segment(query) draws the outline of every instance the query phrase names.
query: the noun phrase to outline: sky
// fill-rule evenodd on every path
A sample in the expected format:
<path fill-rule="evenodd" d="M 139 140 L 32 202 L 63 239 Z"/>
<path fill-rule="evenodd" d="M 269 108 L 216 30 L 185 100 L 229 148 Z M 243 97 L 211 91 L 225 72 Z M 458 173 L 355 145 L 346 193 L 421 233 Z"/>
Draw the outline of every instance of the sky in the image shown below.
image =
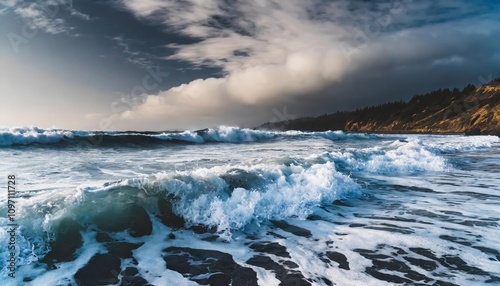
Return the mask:
<path fill-rule="evenodd" d="M 500 1 L 424 0 L 377 1 L 355 0 L 49 0 L 40 1 L 0 0 L 0 127 L 26 127 L 98 130 L 172 130 L 195 129 L 224 125 L 254 127 L 265 122 L 273 122 L 346 110 L 397 100 L 407 100 L 413 96 L 440 88 L 463 87 L 469 83 L 479 85 L 500 76 Z"/>

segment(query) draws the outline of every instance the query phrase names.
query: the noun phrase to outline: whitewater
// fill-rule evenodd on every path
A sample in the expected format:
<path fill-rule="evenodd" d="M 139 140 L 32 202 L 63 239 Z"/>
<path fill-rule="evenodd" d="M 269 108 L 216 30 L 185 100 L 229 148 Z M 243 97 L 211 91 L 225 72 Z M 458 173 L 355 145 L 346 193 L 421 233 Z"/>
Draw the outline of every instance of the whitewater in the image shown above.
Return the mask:
<path fill-rule="evenodd" d="M 346 133 L 339 131 L 313 132 L 291 131 L 264 131 L 221 126 L 213 129 L 176 132 L 114 132 L 29 128 L 0 129 L 0 170 L 4 192 L 0 197 L 0 285 L 377 285 L 473 285 L 500 284 L 500 138 L 496 136 Z M 9 175 L 16 176 L 16 278 L 8 277 L 9 244 L 7 181 Z"/>

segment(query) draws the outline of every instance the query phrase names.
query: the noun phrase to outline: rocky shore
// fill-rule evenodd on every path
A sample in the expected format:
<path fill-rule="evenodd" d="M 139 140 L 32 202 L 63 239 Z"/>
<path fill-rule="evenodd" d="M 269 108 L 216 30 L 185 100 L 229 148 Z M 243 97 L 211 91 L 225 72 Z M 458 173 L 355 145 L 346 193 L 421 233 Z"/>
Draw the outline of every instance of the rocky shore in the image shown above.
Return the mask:
<path fill-rule="evenodd" d="M 474 135 L 485 134 L 500 135 L 500 78 L 479 87 L 468 85 L 463 90 L 453 89 L 441 89 L 422 95 L 415 96 L 408 102 L 395 102 L 359 109 L 355 111 L 341 112 L 315 117 L 300 118 L 288 121 L 265 123 L 257 128 L 262 129 L 294 130 L 313 131 L 340 130 L 358 132 L 409 133 L 462 133 Z"/>

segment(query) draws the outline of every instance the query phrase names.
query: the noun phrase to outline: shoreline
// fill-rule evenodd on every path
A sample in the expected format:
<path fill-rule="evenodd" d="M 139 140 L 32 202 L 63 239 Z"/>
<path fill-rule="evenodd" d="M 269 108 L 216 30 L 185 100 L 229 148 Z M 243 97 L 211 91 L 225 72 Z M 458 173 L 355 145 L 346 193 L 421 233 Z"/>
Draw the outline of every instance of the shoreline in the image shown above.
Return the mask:
<path fill-rule="evenodd" d="M 410 131 L 382 131 L 372 130 L 368 131 L 356 130 L 345 130 L 339 129 L 335 130 L 331 129 L 325 130 L 296 129 L 288 129 L 284 130 L 272 129 L 265 129 L 255 128 L 252 130 L 267 131 L 271 131 L 282 132 L 291 131 L 310 132 L 314 132 L 337 131 L 341 131 L 345 133 L 349 133 L 353 134 L 355 133 L 378 134 L 410 134 L 433 135 L 452 135 L 475 136 L 495 136 L 500 137 L 500 132 L 491 132 L 493 133 L 488 132 L 484 133 L 478 132 L 452 132 L 454 131 L 446 132 L 438 132 L 440 131 L 432 132 Z"/>
<path fill-rule="evenodd" d="M 359 133 L 380 134 L 412 134 L 433 135 L 454 135 L 473 136 L 495 136 L 500 137 L 500 133 L 490 133 L 462 132 L 430 132 L 408 131 L 344 131 L 342 132 L 349 133 Z"/>

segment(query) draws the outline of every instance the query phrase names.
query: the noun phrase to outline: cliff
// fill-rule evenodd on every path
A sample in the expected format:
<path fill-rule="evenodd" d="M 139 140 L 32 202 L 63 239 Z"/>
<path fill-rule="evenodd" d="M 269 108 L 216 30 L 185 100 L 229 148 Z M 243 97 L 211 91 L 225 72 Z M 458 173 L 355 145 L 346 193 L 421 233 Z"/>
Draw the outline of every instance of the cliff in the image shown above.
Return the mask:
<path fill-rule="evenodd" d="M 263 124 L 257 129 L 302 130 L 318 131 L 331 130 L 337 130 L 367 132 L 393 132 L 416 133 L 456 133 L 479 134 L 500 134 L 500 78 L 477 88 L 470 84 L 462 90 L 454 89 L 441 89 L 422 95 L 415 96 L 408 102 L 395 102 L 359 109 L 355 111 L 339 112 L 332 114 L 315 117 L 301 118 L 294 120 Z"/>

